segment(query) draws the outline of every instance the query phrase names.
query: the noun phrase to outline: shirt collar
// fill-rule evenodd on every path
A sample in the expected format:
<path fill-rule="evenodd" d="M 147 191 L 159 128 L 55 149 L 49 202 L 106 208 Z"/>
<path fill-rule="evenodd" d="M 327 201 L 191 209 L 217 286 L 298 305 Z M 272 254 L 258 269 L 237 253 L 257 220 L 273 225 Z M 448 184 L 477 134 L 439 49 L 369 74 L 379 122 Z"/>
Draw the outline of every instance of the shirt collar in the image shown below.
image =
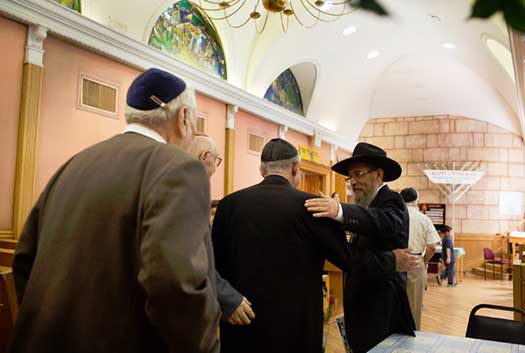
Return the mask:
<path fill-rule="evenodd" d="M 384 183 L 376 190 L 376 191 L 372 199 L 373 201 L 381 189 L 385 187 L 388 184 Z"/>
<path fill-rule="evenodd" d="M 152 129 L 144 125 L 137 123 L 131 123 L 127 125 L 128 126 L 124 129 L 123 133 L 136 133 L 145 136 L 154 140 L 160 143 L 166 144 L 166 141 L 159 133 Z"/>

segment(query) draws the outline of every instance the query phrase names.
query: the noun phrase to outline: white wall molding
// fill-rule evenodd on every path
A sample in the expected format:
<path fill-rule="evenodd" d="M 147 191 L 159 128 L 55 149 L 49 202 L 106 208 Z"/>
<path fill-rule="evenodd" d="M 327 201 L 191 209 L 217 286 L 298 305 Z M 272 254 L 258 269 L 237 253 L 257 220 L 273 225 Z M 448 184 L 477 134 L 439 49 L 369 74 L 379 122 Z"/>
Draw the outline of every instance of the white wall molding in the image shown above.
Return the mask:
<path fill-rule="evenodd" d="M 238 111 L 238 107 L 237 105 L 227 104 L 227 109 L 226 124 L 226 128 L 231 129 L 235 129 L 235 115 Z"/>
<path fill-rule="evenodd" d="M 44 53 L 43 46 L 44 41 L 47 36 L 47 28 L 40 25 L 30 25 L 27 32 L 27 37 L 26 42 L 24 63 L 34 64 L 38 66 L 43 67 L 43 57 Z"/>
<path fill-rule="evenodd" d="M 337 155 L 336 155 L 338 148 L 338 146 L 332 144 L 331 146 L 330 144 L 330 161 L 333 163 L 335 163 L 337 158 Z"/>
<path fill-rule="evenodd" d="M 283 125 L 279 125 L 279 127 L 278 134 L 280 139 L 286 140 L 286 134 L 288 130 L 288 126 Z"/>
<path fill-rule="evenodd" d="M 325 142 L 337 145 L 345 149 L 352 150 L 356 143 L 281 107 L 257 97 L 220 79 L 213 77 L 194 68 L 162 52 L 79 14 L 55 2 L 47 0 L 0 0 L 0 13 L 29 25 L 39 25 L 47 28 L 49 33 L 134 67 L 142 69 L 153 67 L 158 67 L 171 72 L 183 78 L 198 91 L 229 104 L 237 105 L 241 109 L 278 124 L 287 126 L 292 129 L 313 137 L 314 130 L 322 131 Z"/>
<path fill-rule="evenodd" d="M 516 85 L 517 106 L 521 127 L 522 138 L 525 139 L 525 74 L 524 70 L 525 64 L 525 59 L 522 55 L 522 49 L 525 49 L 525 36 L 509 28 L 509 36 L 511 49 L 513 60 L 513 65 Z"/>

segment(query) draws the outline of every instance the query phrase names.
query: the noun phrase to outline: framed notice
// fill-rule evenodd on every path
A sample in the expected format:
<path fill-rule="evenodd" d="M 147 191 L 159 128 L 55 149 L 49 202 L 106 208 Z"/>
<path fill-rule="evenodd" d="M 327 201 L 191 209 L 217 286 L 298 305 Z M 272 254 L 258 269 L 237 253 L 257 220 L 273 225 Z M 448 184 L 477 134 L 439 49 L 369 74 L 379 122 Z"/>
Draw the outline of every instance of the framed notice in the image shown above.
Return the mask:
<path fill-rule="evenodd" d="M 505 215 L 520 216 L 522 213 L 522 192 L 505 192 L 501 191 L 503 192 L 499 192 L 499 212 L 501 215 Z"/>
<path fill-rule="evenodd" d="M 431 220 L 435 226 L 440 226 L 445 224 L 446 216 L 446 204 L 439 204 L 423 203 L 418 205 L 421 212 L 428 216 Z"/>

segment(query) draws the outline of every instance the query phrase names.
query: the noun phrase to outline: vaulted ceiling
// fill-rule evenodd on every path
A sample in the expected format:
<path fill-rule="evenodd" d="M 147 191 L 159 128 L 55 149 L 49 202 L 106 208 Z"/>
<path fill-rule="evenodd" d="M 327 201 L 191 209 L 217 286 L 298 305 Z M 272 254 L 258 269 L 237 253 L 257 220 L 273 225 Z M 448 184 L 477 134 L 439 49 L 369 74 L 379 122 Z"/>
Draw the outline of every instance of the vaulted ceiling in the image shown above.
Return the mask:
<path fill-rule="evenodd" d="M 306 105 L 306 118 L 355 141 L 368 118 L 451 114 L 488 121 L 517 133 L 521 131 L 516 91 L 507 30 L 498 17 L 488 21 L 468 20 L 471 2 L 467 0 L 381 0 L 392 16 L 381 18 L 362 11 L 357 11 L 332 23 L 319 25 L 312 29 L 306 29 L 294 22 L 287 33 L 282 33 L 278 21 L 271 20 L 266 31 L 259 36 L 250 25 L 237 30 L 229 27 L 222 21 L 216 21 L 215 25 L 223 44 L 228 67 L 228 82 L 262 98 L 270 83 L 285 69 L 298 65 L 294 71 L 301 85 L 313 87 Z M 156 18 L 174 1 L 158 0 L 82 0 L 84 15 L 142 42 L 146 43 Z M 343 36 L 343 31 L 350 26 L 355 26 L 355 33 Z M 374 50 L 380 54 L 369 60 L 368 55 Z M 486 41 L 496 48 L 494 53 L 490 51 Z"/>

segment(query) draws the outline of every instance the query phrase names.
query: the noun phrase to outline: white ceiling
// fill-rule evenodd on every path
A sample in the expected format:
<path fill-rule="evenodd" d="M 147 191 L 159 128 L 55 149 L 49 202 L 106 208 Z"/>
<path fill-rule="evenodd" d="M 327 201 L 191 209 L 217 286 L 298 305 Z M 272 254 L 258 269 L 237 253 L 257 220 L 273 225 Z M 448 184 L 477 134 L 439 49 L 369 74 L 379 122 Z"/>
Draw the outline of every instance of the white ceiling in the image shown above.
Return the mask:
<path fill-rule="evenodd" d="M 292 24 L 287 34 L 282 34 L 278 21 L 270 21 L 267 30 L 258 36 L 250 25 L 240 29 L 232 29 L 217 20 L 215 24 L 223 43 L 228 67 L 228 82 L 262 98 L 268 86 L 282 71 L 295 65 L 307 62 L 315 66 L 316 70 L 295 70 L 296 74 L 316 71 L 315 86 L 308 104 L 306 117 L 354 141 L 369 118 L 386 117 L 453 114 L 487 121 L 520 134 L 515 83 L 513 79 L 496 58 L 487 48 L 484 40 L 491 38 L 509 48 L 509 41 L 505 28 L 496 21 L 466 20 L 470 10 L 470 0 L 380 0 L 393 15 L 385 19 L 361 11 L 357 11 L 333 23 L 321 24 L 310 30 L 301 27 L 296 23 Z M 146 42 L 152 27 L 159 14 L 174 2 L 163 0 L 83 0 L 83 15 L 118 30 L 139 41 Z M 357 32 L 344 37 L 342 31 L 350 25 L 357 27 Z M 380 55 L 371 61 L 366 57 L 371 50 L 379 51 Z M 442 43 L 454 43 L 456 49 L 445 49 Z M 440 21 L 433 19 L 429 15 L 439 16 Z M 298 76 L 299 81 L 307 79 Z"/>

